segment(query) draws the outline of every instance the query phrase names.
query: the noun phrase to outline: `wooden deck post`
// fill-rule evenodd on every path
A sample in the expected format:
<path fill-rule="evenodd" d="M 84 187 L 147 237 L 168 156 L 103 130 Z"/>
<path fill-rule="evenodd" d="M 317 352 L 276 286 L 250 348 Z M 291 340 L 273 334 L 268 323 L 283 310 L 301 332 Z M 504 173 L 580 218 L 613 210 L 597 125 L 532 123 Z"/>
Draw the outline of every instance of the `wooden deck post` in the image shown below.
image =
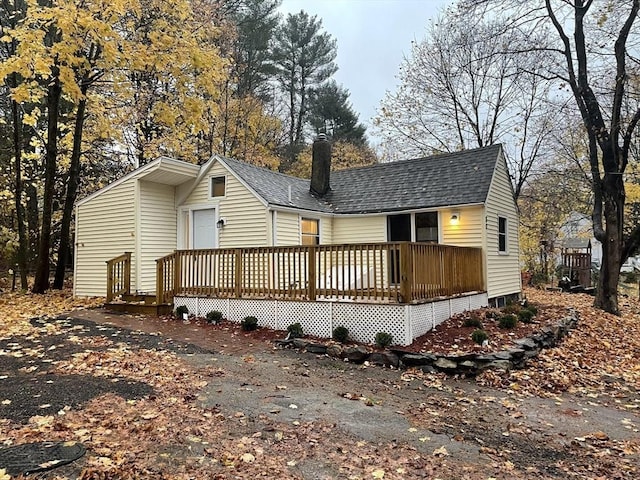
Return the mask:
<path fill-rule="evenodd" d="M 307 249 L 308 261 L 308 276 L 307 293 L 309 301 L 316 301 L 316 279 L 317 275 L 316 270 L 316 248 L 314 244 Z"/>
<path fill-rule="evenodd" d="M 242 288 L 242 249 L 237 248 L 235 251 L 235 269 L 234 282 L 235 298 L 241 298 Z"/>
<path fill-rule="evenodd" d="M 164 303 L 164 274 L 163 270 L 164 264 L 164 259 L 156 259 L 156 304 L 159 305 Z"/>
<path fill-rule="evenodd" d="M 410 303 L 412 299 L 413 267 L 410 255 L 410 246 L 408 242 L 403 242 L 399 244 L 400 254 L 400 303 Z"/>
<path fill-rule="evenodd" d="M 126 258 L 124 268 L 124 287 L 126 295 L 131 293 L 131 258 L 132 252 L 125 252 Z"/>
<path fill-rule="evenodd" d="M 176 251 L 174 271 L 174 295 L 177 295 L 181 288 L 181 274 L 182 268 L 181 263 L 182 257 L 179 251 Z"/>

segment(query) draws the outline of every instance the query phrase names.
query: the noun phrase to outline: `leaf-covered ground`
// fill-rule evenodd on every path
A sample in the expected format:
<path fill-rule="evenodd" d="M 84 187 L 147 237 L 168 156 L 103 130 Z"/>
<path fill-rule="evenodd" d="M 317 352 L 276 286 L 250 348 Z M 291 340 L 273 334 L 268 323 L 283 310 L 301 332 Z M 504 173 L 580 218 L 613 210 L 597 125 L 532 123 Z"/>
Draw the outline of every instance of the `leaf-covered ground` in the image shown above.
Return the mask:
<path fill-rule="evenodd" d="M 231 331 L 210 332 L 203 326 L 136 317 L 111 316 L 95 311 L 77 311 L 68 317 L 98 320 L 56 319 L 37 321 L 29 319 L 45 314 L 52 315 L 83 305 L 61 296 L 0 295 L 3 317 L 0 321 L 0 445 L 50 440 L 80 441 L 89 449 L 87 455 L 73 464 L 37 475 L 41 479 L 186 478 L 424 479 L 638 478 L 640 457 L 639 414 L 640 304 L 629 299 L 621 317 L 606 315 L 591 308 L 592 297 L 529 291 L 530 300 L 560 311 L 571 305 L 582 316 L 578 327 L 559 347 L 546 351 L 523 371 L 497 373 L 487 371 L 476 380 L 447 378 L 441 375 L 351 365 L 328 358 L 274 349 L 270 343 Z"/>

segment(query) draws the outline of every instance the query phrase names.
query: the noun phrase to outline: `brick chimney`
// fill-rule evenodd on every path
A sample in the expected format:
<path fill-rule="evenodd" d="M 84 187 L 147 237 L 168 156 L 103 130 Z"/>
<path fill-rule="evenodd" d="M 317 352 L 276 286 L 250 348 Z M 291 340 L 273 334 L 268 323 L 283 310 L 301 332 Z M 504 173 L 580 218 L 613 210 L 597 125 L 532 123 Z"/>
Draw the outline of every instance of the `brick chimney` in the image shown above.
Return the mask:
<path fill-rule="evenodd" d="M 310 192 L 322 198 L 330 189 L 331 148 L 331 144 L 328 140 L 325 134 L 319 134 L 313 143 L 312 150 L 312 166 L 310 188 Z"/>

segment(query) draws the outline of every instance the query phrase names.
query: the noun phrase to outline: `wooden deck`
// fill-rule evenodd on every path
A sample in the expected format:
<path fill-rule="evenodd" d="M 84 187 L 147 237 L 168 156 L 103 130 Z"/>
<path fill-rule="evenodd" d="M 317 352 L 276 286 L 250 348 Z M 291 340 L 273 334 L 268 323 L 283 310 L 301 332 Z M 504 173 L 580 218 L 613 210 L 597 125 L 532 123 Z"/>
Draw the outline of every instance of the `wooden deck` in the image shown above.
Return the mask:
<path fill-rule="evenodd" d="M 469 294 L 485 292 L 482 255 L 481 249 L 432 244 L 401 242 L 382 243 L 199 250 L 179 250 L 156 261 L 156 292 L 141 299 L 131 295 L 131 253 L 126 253 L 107 262 L 107 306 L 115 310 L 138 313 L 165 314 L 171 310 L 174 297 L 190 297 L 228 299 L 253 299 L 316 302 L 354 302 L 385 305 L 411 305 Z"/>
<path fill-rule="evenodd" d="M 180 250 L 157 260 L 157 304 L 170 303 L 174 296 L 191 296 L 225 298 L 300 300 L 305 301 L 340 300 L 382 303 L 409 304 L 476 291 L 485 291 L 481 249 L 409 242 L 357 244 L 200 250 Z"/>

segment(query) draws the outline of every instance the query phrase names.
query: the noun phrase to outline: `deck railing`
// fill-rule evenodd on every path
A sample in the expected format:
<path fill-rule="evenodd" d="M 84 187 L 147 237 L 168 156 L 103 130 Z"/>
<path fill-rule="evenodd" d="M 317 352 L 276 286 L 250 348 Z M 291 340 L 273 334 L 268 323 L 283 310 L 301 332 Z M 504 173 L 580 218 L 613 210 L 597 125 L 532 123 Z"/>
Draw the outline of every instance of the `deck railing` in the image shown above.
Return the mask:
<path fill-rule="evenodd" d="M 401 242 L 356 244 L 197 250 L 181 250 L 157 260 L 157 303 L 169 302 L 177 295 L 229 298 L 272 298 L 290 300 L 340 300 L 395 303 L 409 303 L 434 298 L 451 296 L 467 292 L 484 290 L 484 281 L 481 249 L 442 245 Z"/>
<path fill-rule="evenodd" d="M 131 278 L 131 252 L 125 252 L 124 254 L 107 261 L 107 292 L 106 299 L 107 303 L 110 302 L 119 295 L 130 294 Z"/>

